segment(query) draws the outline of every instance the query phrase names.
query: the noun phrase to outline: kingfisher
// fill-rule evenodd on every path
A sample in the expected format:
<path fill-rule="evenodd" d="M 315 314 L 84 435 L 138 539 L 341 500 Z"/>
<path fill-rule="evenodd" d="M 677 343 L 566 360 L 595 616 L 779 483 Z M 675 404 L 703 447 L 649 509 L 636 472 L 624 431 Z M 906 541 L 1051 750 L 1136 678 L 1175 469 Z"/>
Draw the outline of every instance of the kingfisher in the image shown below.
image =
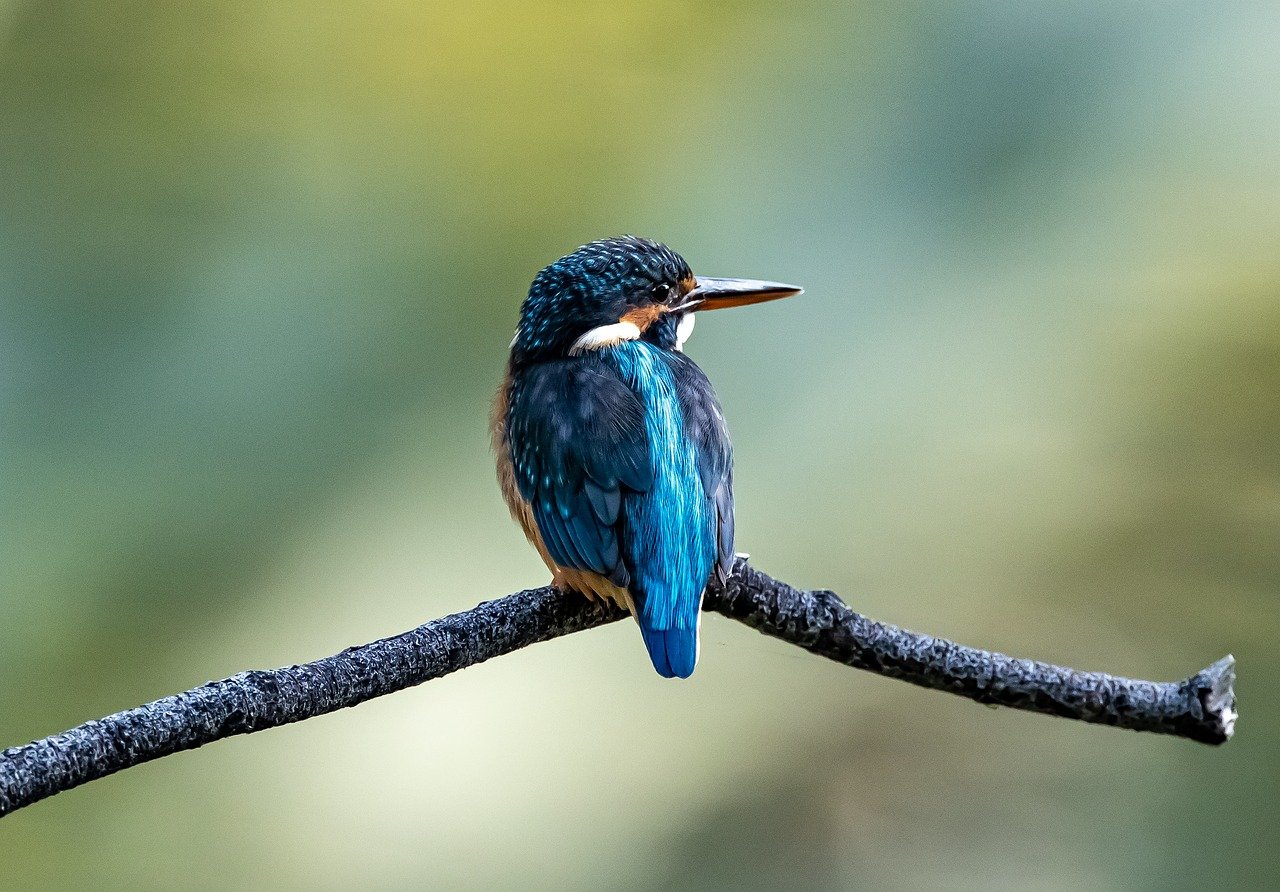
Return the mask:
<path fill-rule="evenodd" d="M 725 582 L 734 560 L 733 452 L 722 409 L 704 372 L 682 351 L 694 327 L 695 312 L 754 304 L 803 293 L 800 287 L 770 281 L 694 276 L 685 260 L 667 246 L 642 237 L 626 236 L 588 243 L 539 271 L 523 302 L 505 377 L 495 400 L 492 435 L 500 486 L 510 511 L 551 572 L 554 586 L 615 603 L 635 616 L 652 663 L 662 677 L 689 678 L 698 660 L 701 605 L 712 575 Z"/>

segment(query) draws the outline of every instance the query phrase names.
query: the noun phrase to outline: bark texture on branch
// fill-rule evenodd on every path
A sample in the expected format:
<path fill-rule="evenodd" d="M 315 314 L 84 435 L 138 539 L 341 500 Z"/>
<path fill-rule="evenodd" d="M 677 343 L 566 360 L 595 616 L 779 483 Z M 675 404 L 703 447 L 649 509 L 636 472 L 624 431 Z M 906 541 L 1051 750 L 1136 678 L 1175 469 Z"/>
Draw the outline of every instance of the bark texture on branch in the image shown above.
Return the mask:
<path fill-rule="evenodd" d="M 1235 724 L 1234 659 L 1229 655 L 1182 682 L 1154 682 L 1082 671 L 981 650 L 871 620 L 853 611 L 833 591 L 800 591 L 739 561 L 724 591 L 709 597 L 708 608 L 840 663 L 929 688 L 950 692 L 980 702 L 1130 729 L 1181 736 L 1204 743 L 1221 744 L 1231 738 Z"/>
<path fill-rule="evenodd" d="M 128 767 L 225 738 L 312 718 L 430 680 L 529 645 L 622 619 L 626 613 L 545 586 L 483 603 L 468 611 L 432 621 L 409 632 L 361 646 L 310 663 L 269 670 L 248 671 L 94 721 L 0 753 L 0 815 Z M 753 569 L 740 557 L 726 586 L 708 592 L 705 608 L 847 665 L 986 703 L 1219 744 L 1231 738 L 1235 718 L 1234 661 L 1230 655 L 1182 682 L 1160 683 L 1089 673 L 976 649 L 872 621 L 852 611 L 831 591 L 801 591 Z"/>

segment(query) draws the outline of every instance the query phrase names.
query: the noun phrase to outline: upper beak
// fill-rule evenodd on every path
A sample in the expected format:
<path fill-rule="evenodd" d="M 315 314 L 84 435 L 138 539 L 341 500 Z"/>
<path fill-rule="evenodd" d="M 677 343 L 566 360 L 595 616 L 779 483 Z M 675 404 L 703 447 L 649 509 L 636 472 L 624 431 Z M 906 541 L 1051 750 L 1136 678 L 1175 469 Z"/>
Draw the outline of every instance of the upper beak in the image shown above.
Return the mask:
<path fill-rule="evenodd" d="M 734 278 L 718 278 L 699 276 L 693 289 L 687 293 L 680 308 L 691 310 L 710 310 L 749 305 L 797 295 L 803 292 L 801 287 L 775 282 Z"/>

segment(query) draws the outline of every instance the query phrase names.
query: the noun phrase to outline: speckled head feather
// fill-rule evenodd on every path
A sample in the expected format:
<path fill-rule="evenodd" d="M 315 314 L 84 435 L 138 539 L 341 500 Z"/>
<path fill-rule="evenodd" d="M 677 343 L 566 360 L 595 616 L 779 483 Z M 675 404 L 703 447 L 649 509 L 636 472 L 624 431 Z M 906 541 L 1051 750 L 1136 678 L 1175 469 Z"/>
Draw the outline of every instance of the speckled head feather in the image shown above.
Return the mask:
<path fill-rule="evenodd" d="M 667 246 L 639 236 L 624 236 L 591 242 L 542 269 L 535 278 L 524 301 L 511 356 L 514 365 L 565 357 L 582 334 L 598 327 L 615 324 L 631 313 L 675 300 L 692 285 L 692 273 L 686 261 Z M 670 325 L 663 325 L 660 332 L 665 336 Z"/>

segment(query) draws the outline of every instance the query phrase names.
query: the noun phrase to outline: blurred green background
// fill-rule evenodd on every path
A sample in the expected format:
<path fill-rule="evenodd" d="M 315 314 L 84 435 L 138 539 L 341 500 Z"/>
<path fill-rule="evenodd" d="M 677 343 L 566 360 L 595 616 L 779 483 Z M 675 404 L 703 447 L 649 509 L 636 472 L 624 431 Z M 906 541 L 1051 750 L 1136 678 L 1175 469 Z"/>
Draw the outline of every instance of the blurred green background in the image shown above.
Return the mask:
<path fill-rule="evenodd" d="M 700 272 L 800 281 L 804 298 L 703 319 L 689 349 L 717 386 L 737 442 L 739 546 L 762 568 L 795 584 L 832 588 L 876 618 L 1022 655 L 1144 677 L 1179 679 L 1231 650 L 1241 660 L 1239 737 L 1223 749 L 995 710 L 840 668 L 712 615 L 697 676 L 683 685 L 658 679 L 628 624 L 539 646 L 354 710 L 164 759 L 57 797 L 0 822 L 0 885 L 659 887 L 1240 887 L 1274 883 L 1280 782 L 1280 446 L 1280 12 L 1274 4 L 789 4 L 83 3 L 0 1 L 0 746 L 15 744 L 242 669 L 309 660 L 546 579 L 496 494 L 485 426 L 520 300 L 539 267 L 590 239 L 631 231 L 669 242 Z"/>

